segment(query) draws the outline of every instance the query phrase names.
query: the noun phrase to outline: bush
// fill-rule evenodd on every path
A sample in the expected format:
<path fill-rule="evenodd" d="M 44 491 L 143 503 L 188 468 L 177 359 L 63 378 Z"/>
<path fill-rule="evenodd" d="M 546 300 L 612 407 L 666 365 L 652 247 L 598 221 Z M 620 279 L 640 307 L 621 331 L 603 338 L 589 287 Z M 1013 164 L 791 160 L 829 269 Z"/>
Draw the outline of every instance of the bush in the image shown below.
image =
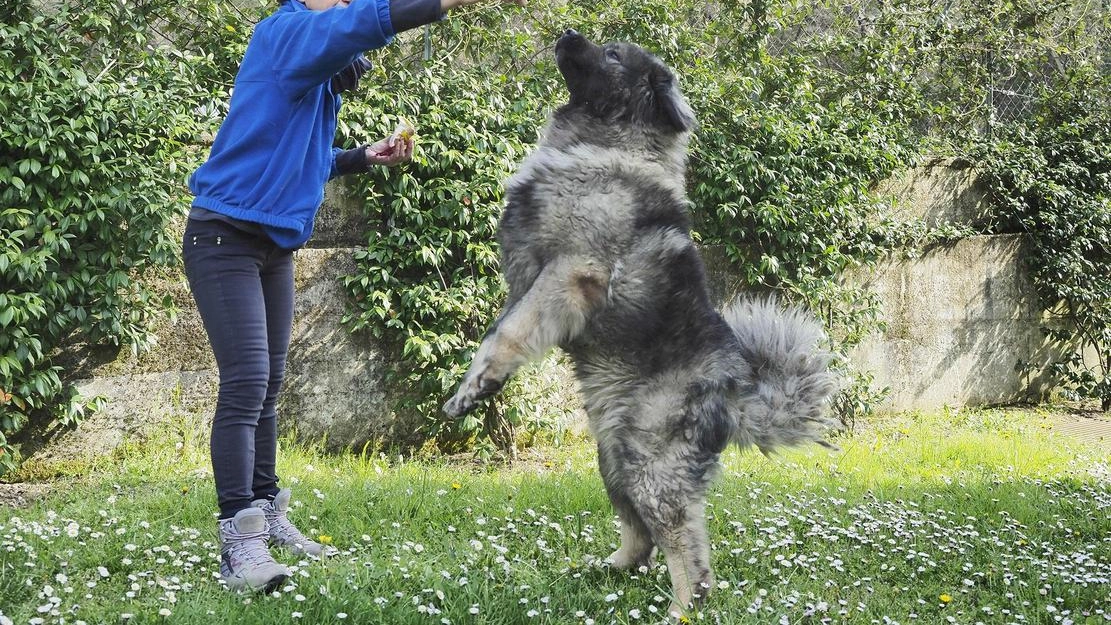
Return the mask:
<path fill-rule="evenodd" d="M 415 121 L 419 127 L 419 148 L 413 164 L 397 169 L 378 168 L 353 183 L 363 192 L 369 225 L 367 248 L 356 252 L 357 272 L 345 280 L 355 304 L 346 319 L 353 329 L 367 329 L 397 349 L 391 382 L 407 391 L 397 410 L 426 416 L 418 438 L 434 437 L 447 447 L 468 443 L 475 432 L 484 431 L 503 448 L 511 448 L 518 425 L 539 428 L 551 425 L 554 415 L 533 410 L 544 392 L 526 392 L 531 381 L 526 375 L 511 386 L 507 401 L 490 403 L 483 413 L 469 416 L 457 424 L 443 421 L 438 408 L 465 371 L 469 354 L 497 312 L 504 296 L 494 236 L 501 207 L 502 183 L 535 141 L 548 104 L 557 98 L 551 61 L 538 58 L 535 67 L 526 53 L 529 40 L 513 28 L 511 12 L 485 10 L 448 20 L 436 26 L 432 58 L 425 62 L 413 59 L 423 53 L 423 42 L 418 36 L 375 55 L 376 70 L 362 80 L 366 91 L 348 100 L 341 116 L 341 131 L 351 143 L 389 135 L 399 115 Z M 491 70 L 479 58 L 496 57 L 503 64 Z M 504 60 L 517 58 L 523 65 L 514 73 Z M 466 64 L 455 64 L 459 58 L 470 58 Z M 555 30 L 542 36 L 554 39 Z"/>
<path fill-rule="evenodd" d="M 422 433 L 450 441 L 485 433 L 507 448 L 517 425 L 545 426 L 523 416 L 535 415 L 545 387 L 526 376 L 485 407 L 486 413 L 445 424 L 438 406 L 450 394 L 505 296 L 498 271 L 495 231 L 501 207 L 501 184 L 534 143 L 549 110 L 566 100 L 562 82 L 552 61 L 551 44 L 568 25 L 594 39 L 639 41 L 679 70 L 681 84 L 701 120 L 693 144 L 689 184 L 698 233 L 705 243 L 721 247 L 752 288 L 777 290 L 786 300 L 802 301 L 820 313 L 835 332 L 839 349 L 846 350 L 875 326 L 876 304 L 865 294 L 839 283 L 844 269 L 872 262 L 895 243 L 868 187 L 912 159 L 918 142 L 910 128 L 917 103 L 906 66 L 886 63 L 898 50 L 882 36 L 871 37 L 858 61 L 875 74 L 875 80 L 859 85 L 852 74 L 824 69 L 803 54 L 775 59 L 762 50 L 769 23 L 761 8 L 714 13 L 703 3 L 681 0 L 530 7 L 526 12 L 475 11 L 436 26 L 431 61 L 419 59 L 424 44 L 418 37 L 376 55 L 377 68 L 366 93 L 350 100 L 344 112 L 349 140 L 387 135 L 398 114 L 418 121 L 422 132 L 416 165 L 400 170 L 379 171 L 361 183 L 372 227 L 367 250 L 357 252 L 358 271 L 346 280 L 356 302 L 348 319 L 354 328 L 367 328 L 396 347 L 404 365 L 393 380 L 411 391 L 398 405 L 398 411 L 426 415 Z M 842 38 L 825 46 L 845 48 L 851 42 Z M 866 393 L 866 379 L 853 393 Z"/>
<path fill-rule="evenodd" d="M 1070 399 L 1095 399 L 1104 411 L 1111 410 L 1111 186 L 1111 101 L 1108 97 L 1111 79 L 1089 68 L 1070 74 L 1059 84 L 1046 89 L 1039 100 L 1036 114 L 1027 120 L 995 129 L 997 140 L 980 147 L 978 155 L 984 161 L 1000 231 L 1028 233 L 1033 252 L 1025 261 L 1044 308 L 1049 312 L 1044 329 L 1060 356 L 1052 365 Z M 1084 361 L 1084 350 L 1094 353 L 1096 362 Z"/>
<path fill-rule="evenodd" d="M 83 342 L 144 347 L 149 320 L 167 310 L 168 302 L 142 281 L 150 272 L 177 262 L 178 243 L 169 224 L 189 205 L 183 178 L 197 162 L 197 135 L 211 128 L 214 117 L 197 114 L 214 99 L 206 73 L 215 66 L 215 58 L 161 44 L 160 30 L 174 27 L 163 16 L 181 17 L 179 3 L 122 3 L 104 0 L 73 2 L 66 0 L 46 11 L 31 2 L 8 7 L 0 36 L 0 200 L 0 474 L 15 467 L 17 450 L 8 440 L 35 419 L 71 425 L 98 401 L 78 397 L 56 360 L 59 349 Z"/>
<path fill-rule="evenodd" d="M 697 238 L 723 251 L 750 289 L 771 290 L 820 314 L 842 353 L 876 327 L 879 311 L 871 296 L 841 282 L 846 270 L 871 264 L 922 228 L 891 223 L 870 186 L 914 160 L 930 137 L 935 145 L 961 145 L 991 118 L 992 67 L 1004 66 L 1024 75 L 1092 53 L 1099 11 L 1078 13 L 1062 2 L 1038 7 L 984 0 L 872 2 L 622 0 L 618 2 L 534 3 L 523 9 L 475 7 L 374 54 L 376 67 L 341 113 L 340 140 L 350 146 L 387 135 L 400 115 L 418 122 L 421 138 L 415 163 L 407 168 L 379 169 L 357 182 L 365 200 L 369 239 L 346 283 L 353 301 L 346 319 L 353 329 L 367 329 L 395 349 L 392 383 L 406 391 L 396 409 L 424 416 L 418 437 L 431 437 L 448 447 L 477 441 L 512 449 L 518 428 L 546 429 L 563 410 L 544 375 L 522 375 L 479 415 L 451 424 L 439 419 L 439 404 L 451 391 L 504 298 L 494 234 L 501 207 L 501 184 L 533 145 L 547 112 L 565 97 L 550 49 L 561 30 L 572 26 L 593 39 L 638 41 L 679 70 L 681 84 L 701 120 L 691 145 L 689 188 Z M 0 472 L 15 465 L 10 438 L 34 418 L 72 424 L 92 401 L 75 396 L 56 360 L 58 349 L 84 340 L 143 348 L 148 321 L 167 305 L 143 281 L 150 272 L 178 261 L 169 225 L 188 205 L 184 179 L 204 154 L 203 140 L 222 118 L 229 88 L 253 22 L 273 3 L 248 8 L 215 0 L 142 0 L 130 3 L 62 0 L 47 11 L 28 4 L 11 7 L 0 35 L 0 282 Z M 1049 304 L 1065 301 L 1072 335 L 1098 347 L 1106 369 L 1107 319 L 1106 264 L 1106 115 L 1094 103 L 1106 85 L 1091 75 L 1046 98 L 1041 121 L 986 152 L 998 171 L 996 187 L 1019 227 L 1037 234 L 1044 271 L 1038 279 Z M 869 409 L 877 397 L 866 376 L 855 374 L 856 384 L 837 401 L 844 420 Z M 1075 392 L 1106 397 L 1107 379 L 1066 362 Z"/>
<path fill-rule="evenodd" d="M 884 203 L 870 192 L 874 184 L 913 162 L 926 146 L 966 145 L 995 114 L 990 96 L 997 66 L 1030 77 L 1047 50 L 1087 50 L 1093 37 L 1082 32 L 1091 19 L 1064 6 L 1031 7 L 974 0 L 943 6 L 915 0 L 897 3 L 804 3 L 792 1 L 708 4 L 691 0 L 652 1 L 532 6 L 508 17 L 504 11 L 474 11 L 435 27 L 430 60 L 418 58 L 425 44 L 417 38 L 379 53 L 378 85 L 346 112 L 371 122 L 347 127 L 357 137 L 387 134 L 397 113 L 420 120 L 424 147 L 416 165 L 405 172 L 381 172 L 364 186 L 371 222 L 379 224 L 348 283 L 357 301 L 349 319 L 396 344 L 405 364 L 394 379 L 412 391 L 397 408 L 425 416 L 423 433 L 453 439 L 500 430 L 503 447 L 524 415 L 534 415 L 544 387 L 525 376 L 486 408 L 485 415 L 449 425 L 440 421 L 438 407 L 460 377 L 504 295 L 493 241 L 501 200 L 500 184 L 531 145 L 548 111 L 565 97 L 549 49 L 559 32 L 570 25 L 593 39 L 639 41 L 675 68 L 701 123 L 691 144 L 689 187 L 698 239 L 723 251 L 748 288 L 775 291 L 785 300 L 805 303 L 826 321 L 837 349 L 844 354 L 879 325 L 880 310 L 873 296 L 843 282 L 846 270 L 870 265 L 904 243 L 918 241 L 924 225 L 891 222 Z M 869 411 L 881 396 L 867 376 L 842 363 L 854 383 L 836 402 L 843 421 Z M 944 229 L 923 238 L 936 243 L 960 229 Z"/>

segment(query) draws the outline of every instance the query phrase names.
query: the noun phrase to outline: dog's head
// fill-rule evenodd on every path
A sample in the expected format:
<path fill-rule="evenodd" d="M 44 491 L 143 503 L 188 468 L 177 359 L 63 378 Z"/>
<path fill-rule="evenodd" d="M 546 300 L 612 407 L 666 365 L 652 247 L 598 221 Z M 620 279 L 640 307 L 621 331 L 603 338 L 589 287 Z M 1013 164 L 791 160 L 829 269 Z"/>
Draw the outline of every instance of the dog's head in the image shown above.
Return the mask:
<path fill-rule="evenodd" d="M 569 107 L 587 111 L 591 115 L 610 120 L 617 120 L 652 127 L 661 132 L 682 133 L 691 130 L 695 121 L 693 112 L 679 90 L 673 72 L 656 57 L 637 45 L 625 43 L 594 44 L 574 30 L 567 30 L 556 43 L 556 58 L 558 67 L 564 78 L 570 95 Z"/>

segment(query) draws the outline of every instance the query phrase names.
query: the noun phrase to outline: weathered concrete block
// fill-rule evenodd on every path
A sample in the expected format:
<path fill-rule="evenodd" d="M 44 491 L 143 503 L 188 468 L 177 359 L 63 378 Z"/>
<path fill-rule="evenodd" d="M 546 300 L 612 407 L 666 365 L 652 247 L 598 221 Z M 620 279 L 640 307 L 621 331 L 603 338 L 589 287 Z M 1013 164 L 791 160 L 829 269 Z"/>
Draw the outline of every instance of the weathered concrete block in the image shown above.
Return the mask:
<path fill-rule="evenodd" d="M 1053 356 L 1040 329 L 1044 314 L 1023 266 L 1025 243 L 1020 235 L 975 236 L 945 247 L 937 247 L 915 258 L 895 257 L 869 270 L 848 275 L 845 280 L 877 295 L 886 329 L 872 335 L 849 355 L 857 367 L 873 374 L 877 388 L 889 387 L 890 393 L 880 408 L 891 410 L 936 409 L 943 406 L 986 405 L 1035 400 L 1047 394 L 1051 381 L 1045 371 Z M 730 268 L 720 249 L 703 249 L 715 301 L 725 303 L 747 291 Z"/>
<path fill-rule="evenodd" d="M 367 243 L 367 232 L 377 226 L 368 224 L 361 205 L 366 201 L 357 191 L 340 179 L 336 179 L 327 184 L 324 204 L 318 213 L 313 235 L 306 246 L 313 248 L 340 248 L 365 247 Z"/>
<path fill-rule="evenodd" d="M 1024 241 L 1019 235 L 971 237 L 950 246 L 936 248 L 916 259 L 893 259 L 851 279 L 880 297 L 887 327 L 883 334 L 875 334 L 851 354 L 858 366 L 873 373 L 877 384 L 892 389 L 886 407 L 893 409 L 935 409 L 941 406 L 996 404 L 1034 399 L 1043 391 L 1041 365 L 1032 373 L 1022 373 L 1025 365 L 1045 361 L 1044 338 L 1039 328 L 1043 316 L 1036 295 L 1023 269 Z"/>
<path fill-rule="evenodd" d="M 1042 311 L 1022 265 L 1025 247 L 1020 236 L 980 236 L 930 250 L 917 258 L 895 258 L 845 279 L 879 295 L 887 330 L 872 336 L 851 354 L 857 365 L 873 373 L 878 384 L 892 389 L 885 408 L 900 410 L 1012 402 L 1039 397 L 1046 391 L 1045 365 L 1052 359 L 1041 334 Z M 359 199 L 339 184 L 332 184 L 311 246 L 295 254 L 297 300 L 285 387 L 279 401 L 279 416 L 283 429 L 293 429 L 305 440 L 326 439 L 329 448 L 359 447 L 365 441 L 394 441 L 408 438 L 417 424 L 400 422 L 390 409 L 397 392 L 386 387 L 387 353 L 367 334 L 352 334 L 340 321 L 349 302 L 341 279 L 354 270 L 352 250 L 363 246 L 366 231 Z M 216 367 L 183 275 L 173 272 L 160 278 L 156 288 L 171 295 L 181 312 L 155 330 L 158 342 L 152 351 L 136 356 L 74 346 L 68 365 L 84 394 L 108 397 L 108 408 L 57 439 L 37 456 L 41 459 L 107 453 L 127 437 L 188 422 L 203 426 L 212 415 L 217 387 Z M 941 160 L 886 183 L 880 190 L 897 194 L 908 216 L 976 224 L 986 204 L 974 172 Z M 704 250 L 715 300 L 724 303 L 746 290 L 717 249 Z M 544 387 L 557 388 L 559 402 L 550 408 L 573 420 L 574 385 L 565 369 L 548 362 L 541 376 Z"/>
<path fill-rule="evenodd" d="M 294 429 L 306 440 L 327 440 L 330 447 L 340 448 L 378 440 L 398 440 L 412 426 L 398 423 L 389 408 L 391 400 L 383 379 L 386 363 L 381 348 L 365 333 L 352 334 L 340 321 L 348 301 L 341 278 L 354 270 L 351 248 L 333 249 L 302 249 L 295 254 L 295 280 L 298 288 L 287 372 L 278 408 L 281 427 L 286 430 Z M 102 396 L 108 400 L 107 407 L 73 430 L 57 433 L 45 448 L 35 454 L 37 461 L 48 462 L 109 452 L 128 436 L 140 435 L 181 422 L 183 415 L 201 415 L 200 425 L 207 427 L 215 406 L 218 383 L 216 365 L 183 274 L 168 275 L 160 288 L 171 294 L 181 311 L 175 320 L 162 323 L 155 331 L 157 342 L 153 350 L 134 356 L 130 352 L 112 353 L 112 358 L 103 358 L 103 350 L 80 350 L 86 357 L 72 366 L 81 373 L 75 382 L 80 392 L 87 397 Z M 100 363 L 91 360 L 89 353 L 100 353 Z"/>
<path fill-rule="evenodd" d="M 353 248 L 306 249 L 297 252 L 295 275 L 297 290 L 293 328 L 286 377 L 278 408 L 289 427 L 295 427 L 299 435 L 308 439 L 326 439 L 329 447 L 340 448 L 375 440 L 398 440 L 411 424 L 399 425 L 390 409 L 392 395 L 386 389 L 384 377 L 389 364 L 380 346 L 366 333 L 353 333 L 340 322 L 349 301 L 341 278 L 354 272 Z"/>
<path fill-rule="evenodd" d="M 980 171 L 958 159 L 946 158 L 932 160 L 919 167 L 912 168 L 878 184 L 874 193 L 895 198 L 892 215 L 905 219 L 921 219 L 931 226 L 947 223 L 954 223 L 979 227 L 987 222 L 990 209 L 986 187 L 980 180 Z"/>
<path fill-rule="evenodd" d="M 108 400 L 108 406 L 84 421 L 76 429 L 43 433 L 43 441 L 35 441 L 32 457 L 35 464 L 47 465 L 111 454 L 120 445 L 128 440 L 141 439 L 156 432 L 175 431 L 188 435 L 208 428 L 215 403 L 217 382 L 214 370 L 138 371 L 99 374 L 77 382 L 78 390 L 87 397 L 102 396 Z"/>

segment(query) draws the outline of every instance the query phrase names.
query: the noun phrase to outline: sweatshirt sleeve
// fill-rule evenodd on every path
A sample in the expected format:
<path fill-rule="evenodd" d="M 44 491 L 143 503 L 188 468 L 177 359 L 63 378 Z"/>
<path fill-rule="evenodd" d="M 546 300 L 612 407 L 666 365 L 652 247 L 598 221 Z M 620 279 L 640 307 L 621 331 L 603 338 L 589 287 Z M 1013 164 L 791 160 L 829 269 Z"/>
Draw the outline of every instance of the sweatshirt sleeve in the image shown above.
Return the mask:
<path fill-rule="evenodd" d="M 285 13 L 273 23 L 269 33 L 272 66 L 284 88 L 295 96 L 299 96 L 314 86 L 321 84 L 346 67 L 361 53 L 387 45 L 396 33 L 438 20 L 443 17 L 439 0 L 352 0 L 347 8 L 335 7 L 322 11 L 296 10 Z"/>
<path fill-rule="evenodd" d="M 273 21 L 267 34 L 272 67 L 282 86 L 297 98 L 309 89 L 326 81 L 349 64 L 361 52 L 382 47 L 391 41 L 395 33 L 391 20 L 389 0 L 352 0 L 347 8 L 334 7 L 323 11 L 299 10 L 286 12 Z"/>
<path fill-rule="evenodd" d="M 352 149 L 346 150 L 339 148 L 333 148 L 333 162 L 329 178 L 333 178 L 355 173 L 366 173 L 370 168 L 366 155 L 366 145 Z"/>
<path fill-rule="evenodd" d="M 441 8 L 441 0 L 390 0 L 390 11 L 392 24 L 397 33 L 441 20 L 444 15 Z"/>

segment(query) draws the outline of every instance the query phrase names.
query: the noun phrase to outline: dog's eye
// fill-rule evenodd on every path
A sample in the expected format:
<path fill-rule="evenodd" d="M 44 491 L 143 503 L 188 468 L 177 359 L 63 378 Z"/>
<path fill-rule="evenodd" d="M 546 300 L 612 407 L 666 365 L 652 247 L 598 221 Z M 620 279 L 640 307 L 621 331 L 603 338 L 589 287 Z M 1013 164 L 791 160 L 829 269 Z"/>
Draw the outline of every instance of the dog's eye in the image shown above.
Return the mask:
<path fill-rule="evenodd" d="M 621 59 L 619 54 L 614 48 L 610 48 L 605 50 L 605 57 L 611 61 L 620 63 Z"/>

